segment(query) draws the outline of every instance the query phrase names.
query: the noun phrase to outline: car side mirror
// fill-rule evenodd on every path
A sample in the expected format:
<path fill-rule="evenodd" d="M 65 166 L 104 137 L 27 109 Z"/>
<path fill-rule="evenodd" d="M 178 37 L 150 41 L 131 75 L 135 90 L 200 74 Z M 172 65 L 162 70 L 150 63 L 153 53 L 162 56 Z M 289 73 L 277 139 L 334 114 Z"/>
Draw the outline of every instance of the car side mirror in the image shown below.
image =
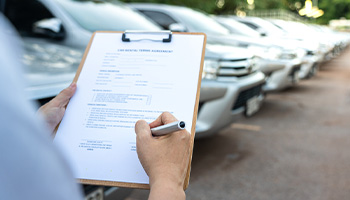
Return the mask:
<path fill-rule="evenodd" d="M 185 26 L 179 23 L 174 23 L 169 25 L 169 30 L 175 32 L 187 32 L 187 30 Z"/>
<path fill-rule="evenodd" d="M 50 19 L 45 19 L 38 21 L 33 24 L 33 30 L 32 28 L 33 33 L 51 38 L 53 39 L 60 40 L 64 38 L 65 34 L 61 20 L 57 18 L 48 18 Z"/>

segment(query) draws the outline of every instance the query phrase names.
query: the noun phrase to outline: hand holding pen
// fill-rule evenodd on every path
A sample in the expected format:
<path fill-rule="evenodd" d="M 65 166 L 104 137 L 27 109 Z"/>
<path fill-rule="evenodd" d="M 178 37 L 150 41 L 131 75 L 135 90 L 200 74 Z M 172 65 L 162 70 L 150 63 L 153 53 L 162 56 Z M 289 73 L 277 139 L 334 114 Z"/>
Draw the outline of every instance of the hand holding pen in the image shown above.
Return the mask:
<path fill-rule="evenodd" d="M 151 131 L 153 136 L 160 136 L 172 133 L 173 132 L 185 129 L 185 122 L 183 121 L 177 121 L 170 123 L 160 126 L 151 129 Z"/>
<path fill-rule="evenodd" d="M 160 115 L 155 121 L 149 124 L 143 120 L 138 121 L 135 126 L 137 151 L 139 159 L 149 177 L 151 190 L 150 197 L 151 199 L 152 194 L 157 194 L 159 198 L 159 192 L 164 192 L 164 195 L 168 195 L 168 197 L 173 197 L 180 194 L 184 196 L 183 186 L 187 171 L 190 158 L 190 149 L 191 137 L 190 133 L 185 130 L 187 129 L 181 129 L 160 137 L 153 137 L 151 129 L 155 128 L 163 126 L 162 130 L 167 130 L 169 126 L 174 128 L 174 123 L 172 122 L 178 122 L 176 124 L 180 124 L 176 118 L 172 114 L 165 112 Z M 168 199 L 167 196 L 160 195 L 164 198 L 159 199 Z M 173 124 L 166 126 L 162 125 Z M 157 132 L 156 129 L 152 132 Z"/>

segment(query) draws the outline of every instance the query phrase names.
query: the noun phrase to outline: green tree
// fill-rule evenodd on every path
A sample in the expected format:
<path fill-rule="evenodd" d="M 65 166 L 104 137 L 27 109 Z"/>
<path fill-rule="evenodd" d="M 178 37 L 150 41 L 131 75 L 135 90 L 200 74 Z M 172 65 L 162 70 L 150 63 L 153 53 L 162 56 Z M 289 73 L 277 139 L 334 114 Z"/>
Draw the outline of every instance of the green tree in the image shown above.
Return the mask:
<path fill-rule="evenodd" d="M 120 0 L 127 3 L 134 2 L 139 2 L 146 3 L 144 2 L 151 3 L 155 3 L 166 4 L 175 5 L 184 6 L 196 9 L 199 9 L 209 13 L 212 13 L 213 9 L 216 7 L 215 0 Z"/>
<path fill-rule="evenodd" d="M 328 24 L 329 21 L 333 19 L 339 19 L 343 17 L 350 19 L 350 0 L 331 0 L 333 1 L 325 0 L 320 0 L 319 3 L 319 8 L 325 11 L 324 16 L 323 16 L 316 20 L 319 23 L 324 24 Z"/>
<path fill-rule="evenodd" d="M 185 6 L 196 9 L 199 9 L 211 14 L 235 14 L 239 10 L 247 12 L 253 8 L 248 6 L 247 0 L 120 0 L 127 3 L 132 2 L 141 2 L 156 3 Z M 325 15 L 314 21 L 318 23 L 326 24 L 332 19 L 338 19 L 344 17 L 350 19 L 350 0 L 319 0 L 318 5 L 320 9 L 324 10 Z M 254 10 L 284 9 L 297 13 L 300 8 L 304 6 L 305 0 L 255 0 L 254 5 Z"/>
<path fill-rule="evenodd" d="M 269 0 L 265 1 L 257 0 L 254 3 L 254 10 L 260 10 L 277 9 L 281 9 L 296 10 L 295 6 L 294 6 L 296 2 L 300 2 L 300 0 Z M 224 5 L 222 8 L 216 7 L 214 9 L 212 13 L 219 14 L 223 14 L 232 13 L 236 11 L 238 9 L 244 11 L 248 11 L 253 8 L 249 6 L 246 0 L 226 0 Z"/>

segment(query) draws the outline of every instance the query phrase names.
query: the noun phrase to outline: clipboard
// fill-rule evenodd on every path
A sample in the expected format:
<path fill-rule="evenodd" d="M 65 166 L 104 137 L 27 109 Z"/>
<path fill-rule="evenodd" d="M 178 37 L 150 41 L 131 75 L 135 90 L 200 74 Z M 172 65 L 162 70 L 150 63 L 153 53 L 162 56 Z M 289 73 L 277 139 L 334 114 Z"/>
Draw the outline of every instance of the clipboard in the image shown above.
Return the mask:
<path fill-rule="evenodd" d="M 67 125 L 74 115 L 74 111 L 70 112 L 74 107 L 78 105 L 79 91 L 84 89 L 84 87 L 89 87 L 90 82 L 85 81 L 86 85 L 79 85 L 80 80 L 87 76 L 86 74 L 88 70 L 84 71 L 86 63 L 91 62 L 92 58 L 94 55 L 92 48 L 96 47 L 95 43 L 98 39 L 94 40 L 97 36 L 102 37 L 101 35 L 119 38 L 126 46 L 131 46 L 127 49 L 117 49 L 124 52 L 124 50 L 141 52 L 148 51 L 148 49 L 134 49 L 138 44 L 145 43 L 149 46 L 152 46 L 152 43 L 157 43 L 158 46 L 165 46 L 169 47 L 170 44 L 176 46 L 177 51 L 181 51 L 181 49 L 188 48 L 188 46 L 180 47 L 174 44 L 181 40 L 195 38 L 200 41 L 201 47 L 191 47 L 196 50 L 197 66 L 194 66 L 197 78 L 194 80 L 197 84 L 195 85 L 194 104 L 190 112 L 194 114 L 190 117 L 191 129 L 189 131 L 191 135 L 190 152 L 190 158 L 186 178 L 184 184 L 184 190 L 188 187 L 189 182 L 192 156 L 195 133 L 195 126 L 197 118 L 197 114 L 199 101 L 201 81 L 205 52 L 206 36 L 204 33 L 173 33 L 169 31 L 148 32 L 140 31 L 127 31 L 123 32 L 115 31 L 96 31 L 92 36 L 75 76 L 74 81 L 78 84 L 78 88 L 76 93 L 71 100 L 67 107 L 65 115 L 61 122 L 56 129 L 57 134 L 54 142 L 57 143 L 68 157 L 73 153 L 74 155 L 78 151 L 84 151 L 84 155 L 86 155 L 85 150 L 92 149 L 92 155 L 94 152 L 95 148 L 99 151 L 107 151 L 108 147 L 108 141 L 104 145 L 105 140 L 97 141 L 97 143 L 103 143 L 104 146 L 96 146 L 96 144 L 89 144 L 79 141 L 73 144 L 73 148 L 71 144 L 66 144 L 74 141 L 70 137 L 76 137 L 65 132 L 70 132 L 68 127 L 73 125 Z M 82 178 L 76 177 L 81 184 L 86 184 L 134 188 L 149 189 L 149 184 L 126 181 L 114 180 L 109 180 L 94 178 Z M 129 98 L 124 95 L 122 97 L 137 101 L 143 102 L 144 98 L 146 98 L 146 105 L 150 98 L 143 97 L 142 95 L 137 98 Z M 157 52 L 156 56 L 163 56 L 159 53 L 171 53 L 168 47 L 166 50 L 150 50 L 153 52 Z M 121 58 L 116 53 L 112 55 L 110 60 Z M 105 71 L 103 70 L 98 71 L 102 78 L 104 74 L 106 77 L 108 73 L 100 73 Z M 72 170 L 80 173 L 85 170 L 81 169 Z M 107 45 L 113 49 L 113 44 L 109 44 Z M 93 99 L 96 100 L 96 94 L 94 94 Z M 107 82 L 109 79 L 100 79 Z M 116 101 L 121 101 L 119 96 Z M 91 128 L 102 128 L 97 126 Z M 89 127 L 84 123 L 85 128 Z M 100 66 L 108 66 L 108 64 L 102 65 Z M 138 86 L 142 87 L 142 82 Z M 75 146 L 78 143 L 79 148 Z M 74 159 L 70 161 L 74 163 Z"/>

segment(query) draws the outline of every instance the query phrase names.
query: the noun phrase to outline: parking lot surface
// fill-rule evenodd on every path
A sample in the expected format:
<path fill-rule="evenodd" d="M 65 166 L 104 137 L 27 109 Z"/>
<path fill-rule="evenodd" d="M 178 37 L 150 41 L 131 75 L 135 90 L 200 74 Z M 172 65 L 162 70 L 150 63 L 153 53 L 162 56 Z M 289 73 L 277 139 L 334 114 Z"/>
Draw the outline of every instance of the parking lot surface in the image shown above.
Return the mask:
<path fill-rule="evenodd" d="M 303 199 L 326 200 L 349 199 L 350 193 L 350 66 L 350 50 L 348 49 L 340 57 L 322 65 L 319 73 L 311 79 L 302 81 L 299 85 L 283 92 L 268 95 L 263 107 L 257 114 L 250 118 L 244 118 L 225 129 L 213 137 L 195 141 L 190 185 L 186 192 L 188 199 L 223 199 L 288 200 Z M 147 199 L 149 191 L 141 190 L 134 190 L 126 200 L 141 199 Z"/>

